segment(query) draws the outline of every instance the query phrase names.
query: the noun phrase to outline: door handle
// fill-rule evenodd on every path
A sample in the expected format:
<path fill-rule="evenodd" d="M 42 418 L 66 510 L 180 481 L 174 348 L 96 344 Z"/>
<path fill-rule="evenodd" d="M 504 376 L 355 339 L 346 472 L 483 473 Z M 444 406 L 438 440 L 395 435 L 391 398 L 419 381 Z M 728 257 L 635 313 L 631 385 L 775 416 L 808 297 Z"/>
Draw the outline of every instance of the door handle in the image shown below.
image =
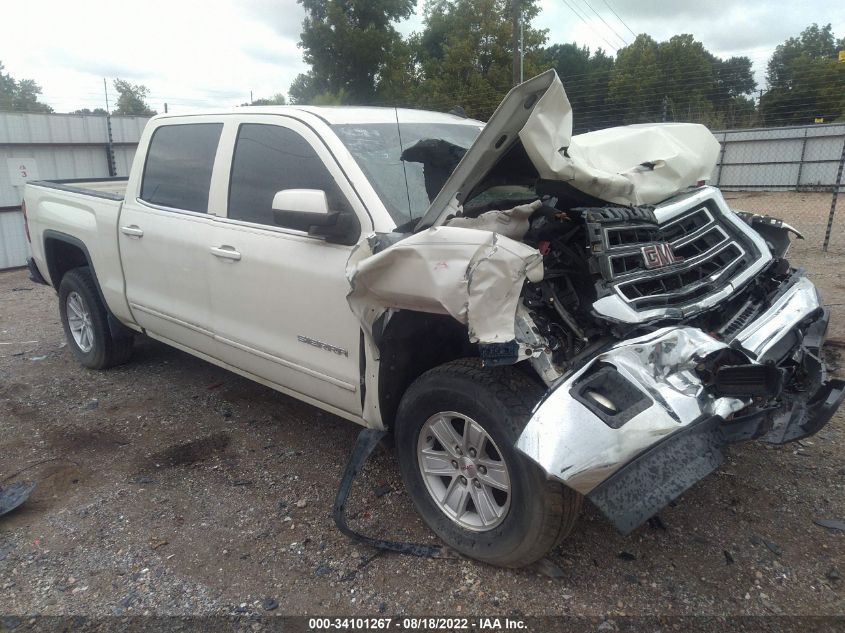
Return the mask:
<path fill-rule="evenodd" d="M 121 227 L 120 231 L 127 236 L 141 238 L 144 234 L 142 229 L 136 225 L 133 225 Z"/>
<path fill-rule="evenodd" d="M 219 258 L 237 261 L 241 259 L 241 253 L 235 250 L 234 247 L 227 245 L 223 245 L 219 247 L 211 247 L 210 250 L 213 255 Z"/>

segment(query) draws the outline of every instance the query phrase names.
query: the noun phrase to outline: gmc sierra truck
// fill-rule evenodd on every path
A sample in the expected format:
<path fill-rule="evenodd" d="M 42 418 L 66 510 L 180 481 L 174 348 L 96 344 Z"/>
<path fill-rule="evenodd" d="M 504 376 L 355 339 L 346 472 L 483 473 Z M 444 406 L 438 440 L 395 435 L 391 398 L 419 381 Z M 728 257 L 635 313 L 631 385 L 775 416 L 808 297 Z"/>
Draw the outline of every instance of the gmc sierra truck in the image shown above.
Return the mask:
<path fill-rule="evenodd" d="M 535 562 L 570 532 L 585 496 L 626 534 L 721 464 L 728 445 L 749 439 L 781 444 L 809 436 L 827 423 L 845 396 L 844 381 L 827 379 L 821 352 L 829 318 L 812 283 L 785 259 L 794 228 L 774 218 L 730 210 L 718 189 L 707 186 L 720 146 L 704 127 L 691 124 L 638 125 L 572 135 L 572 111 L 560 80 L 551 70 L 512 89 L 487 124 L 456 115 L 395 108 L 286 106 L 154 117 L 144 130 L 129 178 L 94 181 L 39 181 L 26 185 L 24 206 L 31 243 L 30 275 L 55 287 L 69 348 L 84 367 L 103 369 L 129 360 L 135 336 L 142 333 L 368 428 L 393 433 L 401 475 L 415 506 L 430 527 L 453 551 L 511 568 Z"/>

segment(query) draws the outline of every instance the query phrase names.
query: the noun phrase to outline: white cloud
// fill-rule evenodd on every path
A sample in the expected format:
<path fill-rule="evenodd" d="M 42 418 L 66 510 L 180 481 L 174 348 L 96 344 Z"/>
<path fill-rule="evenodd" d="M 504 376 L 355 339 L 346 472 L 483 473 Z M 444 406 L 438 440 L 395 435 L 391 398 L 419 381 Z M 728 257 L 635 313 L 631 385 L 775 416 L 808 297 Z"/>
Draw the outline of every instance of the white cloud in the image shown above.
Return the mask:
<path fill-rule="evenodd" d="M 103 76 L 110 80 L 119 77 L 150 88 L 150 105 L 161 112 L 166 101 L 172 111 L 236 105 L 248 100 L 251 89 L 256 98 L 286 91 L 296 75 L 306 69 L 296 44 L 304 11 L 293 1 L 252 0 L 248 2 L 232 0 L 148 0 L 144 3 L 125 4 L 95 0 L 77 0 L 72 3 L 55 0 L 42 0 L 28 3 L 5 3 L 0 28 L 1 60 L 13 77 L 34 79 L 43 89 L 43 100 L 59 111 L 103 106 Z M 20 28 L 30 22 L 38 25 L 35 29 Z"/>
<path fill-rule="evenodd" d="M 251 89 L 256 98 L 286 91 L 297 74 L 306 70 L 297 44 L 304 12 L 296 0 L 148 0 L 142 3 L 96 0 L 31 0 L 27 2 L 4 2 L 0 24 L 0 59 L 15 78 L 33 78 L 44 90 L 43 99 L 58 111 L 103 107 L 103 78 L 121 78 L 150 87 L 150 105 L 161 112 L 166 101 L 172 111 L 229 106 L 247 101 Z M 661 0 L 607 0 L 635 32 L 647 32 L 659 40 L 677 33 L 691 33 L 718 56 L 748 55 L 755 63 L 758 80 L 762 81 L 765 63 L 776 45 L 813 22 L 832 23 L 837 36 L 845 36 L 845 4 L 831 0 L 795 0 L 777 5 L 761 0 L 681 0 L 671 3 Z M 587 46 L 609 50 L 622 45 L 617 35 L 592 12 L 594 8 L 621 37 L 630 42 L 632 35 L 612 14 L 604 0 L 565 0 L 585 18 L 581 20 L 563 0 L 540 0 L 541 13 L 534 25 L 549 30 L 549 43 L 574 41 Z M 421 28 L 423 0 L 418 0 L 417 15 L 398 27 L 405 34 Z"/>

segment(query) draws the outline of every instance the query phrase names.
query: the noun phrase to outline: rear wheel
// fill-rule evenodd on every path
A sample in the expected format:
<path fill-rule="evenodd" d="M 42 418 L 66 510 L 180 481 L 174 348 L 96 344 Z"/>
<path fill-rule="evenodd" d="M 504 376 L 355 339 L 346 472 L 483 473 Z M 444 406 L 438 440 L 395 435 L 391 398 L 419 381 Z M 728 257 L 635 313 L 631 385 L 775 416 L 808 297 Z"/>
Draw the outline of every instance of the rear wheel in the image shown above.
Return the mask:
<path fill-rule="evenodd" d="M 548 481 L 540 468 L 516 450 L 514 445 L 543 389 L 512 367 L 484 369 L 476 359 L 462 359 L 432 369 L 414 382 L 402 398 L 396 420 L 397 451 L 403 478 L 415 505 L 425 521 L 449 546 L 466 555 L 495 565 L 517 567 L 530 564 L 541 558 L 571 531 L 580 509 L 581 496 L 559 483 Z"/>
<path fill-rule="evenodd" d="M 99 295 L 90 268 L 82 267 L 70 271 L 64 275 L 59 286 L 59 303 L 61 320 L 69 347 L 78 361 L 86 367 L 94 369 L 103 369 L 124 363 L 131 357 L 134 340 L 131 336 L 113 336 L 108 323 L 108 313 Z"/>

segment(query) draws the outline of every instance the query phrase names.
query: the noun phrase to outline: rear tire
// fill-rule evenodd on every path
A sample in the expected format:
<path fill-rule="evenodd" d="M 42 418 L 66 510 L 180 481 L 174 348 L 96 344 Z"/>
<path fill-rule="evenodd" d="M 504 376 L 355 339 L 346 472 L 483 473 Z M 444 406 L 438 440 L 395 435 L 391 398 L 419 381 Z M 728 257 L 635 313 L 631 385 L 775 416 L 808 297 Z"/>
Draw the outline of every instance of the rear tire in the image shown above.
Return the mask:
<path fill-rule="evenodd" d="M 582 496 L 557 482 L 547 480 L 543 471 L 513 447 L 542 393 L 542 388 L 513 367 L 484 369 L 476 359 L 461 359 L 437 367 L 425 373 L 412 384 L 401 400 L 395 426 L 397 452 L 403 480 L 418 511 L 430 528 L 450 547 L 470 557 L 505 568 L 526 566 L 542 558 L 570 532 L 579 514 Z"/>
<path fill-rule="evenodd" d="M 70 350 L 78 361 L 84 366 L 93 369 L 104 369 L 127 362 L 131 356 L 134 342 L 134 336 L 113 336 L 108 321 L 108 312 L 101 299 L 91 271 L 88 267 L 80 267 L 67 272 L 63 277 L 59 286 L 59 299 L 60 317 Z"/>

